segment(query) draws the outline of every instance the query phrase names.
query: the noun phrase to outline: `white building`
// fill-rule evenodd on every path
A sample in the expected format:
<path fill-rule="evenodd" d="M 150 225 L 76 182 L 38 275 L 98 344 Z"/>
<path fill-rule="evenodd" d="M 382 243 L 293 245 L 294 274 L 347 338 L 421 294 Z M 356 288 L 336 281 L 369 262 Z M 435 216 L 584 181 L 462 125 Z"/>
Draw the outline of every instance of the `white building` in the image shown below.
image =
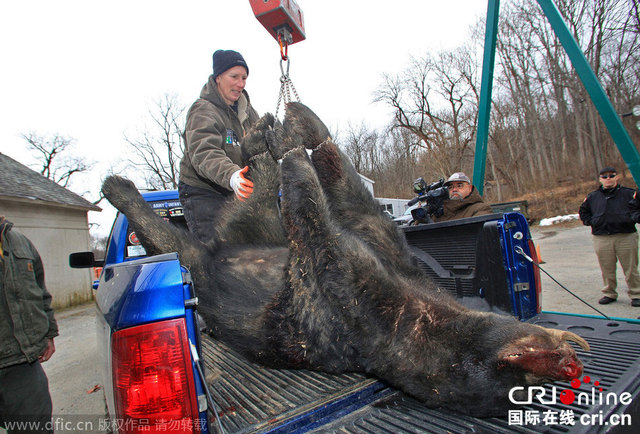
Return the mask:
<path fill-rule="evenodd" d="M 393 217 L 398 217 L 402 215 L 406 210 L 408 208 L 407 203 L 410 199 L 388 198 L 377 198 L 373 197 L 378 201 L 380 205 L 382 210 L 389 212 Z M 374 183 L 376 182 L 361 174 L 358 174 L 360 177 L 363 183 L 372 196 L 374 196 Z"/>
<path fill-rule="evenodd" d="M 375 198 L 380 204 L 382 209 L 387 211 L 394 217 L 398 217 L 402 215 L 409 207 L 407 204 L 410 199 L 388 198 Z"/>
<path fill-rule="evenodd" d="M 14 228 L 29 238 L 38 250 L 44 265 L 46 287 L 52 295 L 52 305 L 55 309 L 82 303 L 93 299 L 92 286 L 93 274 L 91 269 L 73 269 L 69 267 L 69 253 L 90 250 L 90 241 L 87 212 L 102 210 L 95 205 L 0 152 L 0 214 L 13 223 Z"/>
<path fill-rule="evenodd" d="M 363 175 L 358 173 L 363 183 L 372 196 L 374 195 L 374 186 L 375 181 L 372 180 Z"/>

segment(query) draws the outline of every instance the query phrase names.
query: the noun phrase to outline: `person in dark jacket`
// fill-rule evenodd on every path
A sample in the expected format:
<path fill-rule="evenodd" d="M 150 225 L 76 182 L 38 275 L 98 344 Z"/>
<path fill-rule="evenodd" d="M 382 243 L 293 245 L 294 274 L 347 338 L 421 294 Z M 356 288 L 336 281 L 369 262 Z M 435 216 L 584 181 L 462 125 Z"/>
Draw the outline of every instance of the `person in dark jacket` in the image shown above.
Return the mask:
<path fill-rule="evenodd" d="M 638 234 L 634 225 L 640 221 L 640 204 L 635 199 L 635 190 L 619 185 L 616 168 L 608 166 L 603 168 L 598 175 L 601 186 L 586 197 L 579 209 L 579 216 L 584 225 L 591 226 L 594 248 L 601 270 L 604 286 L 602 290 L 604 296 L 599 300 L 599 304 L 608 304 L 616 301 L 618 296 L 617 292 L 616 265 L 619 260 L 623 270 L 628 288 L 628 294 L 633 306 L 640 307 L 640 275 L 638 271 Z"/>
<path fill-rule="evenodd" d="M 449 177 L 444 186 L 448 188 L 449 194 L 449 199 L 444 201 L 443 206 L 444 213 L 441 216 L 433 218 L 434 222 L 448 221 L 463 218 L 491 214 L 492 212 L 491 207 L 485 203 L 479 193 L 471 183 L 469 177 L 462 172 L 456 172 Z"/>
<path fill-rule="evenodd" d="M 52 432 L 51 425 L 52 404 L 48 386 L 48 380 L 41 364 L 49 359 L 55 351 L 54 339 L 58 334 L 57 325 L 51 305 L 51 296 L 45 286 L 43 263 L 36 249 L 28 238 L 12 228 L 13 224 L 0 215 L 0 406 L 0 427 L 5 427 L 10 432 L 19 432 L 9 429 L 8 422 L 35 422 L 40 424 L 32 432 Z"/>
<path fill-rule="evenodd" d="M 243 168 L 240 147 L 241 140 L 258 119 L 258 115 L 251 105 L 249 96 L 245 89 L 249 69 L 242 55 L 234 50 L 217 50 L 213 55 L 213 72 L 201 92 L 200 97 L 191 107 L 187 115 L 185 131 L 185 151 L 180 164 L 179 195 L 189 230 L 194 233 L 205 243 L 213 239 L 213 225 L 221 205 L 235 196 L 242 201 L 252 194 L 253 184 L 245 175 L 248 168 Z"/>

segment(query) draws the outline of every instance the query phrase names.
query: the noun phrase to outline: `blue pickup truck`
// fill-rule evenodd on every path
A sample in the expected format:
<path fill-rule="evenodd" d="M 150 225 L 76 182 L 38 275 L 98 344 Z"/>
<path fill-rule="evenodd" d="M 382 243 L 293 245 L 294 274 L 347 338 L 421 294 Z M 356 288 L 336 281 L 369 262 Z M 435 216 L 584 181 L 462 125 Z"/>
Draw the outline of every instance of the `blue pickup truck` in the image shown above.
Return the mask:
<path fill-rule="evenodd" d="M 208 335 L 197 317 L 198 300 L 188 270 L 180 264 L 177 254 L 148 256 L 122 214 L 118 215 L 112 229 L 104 261 L 97 261 L 90 252 L 73 253 L 70 258 L 72 268 L 104 266 L 99 281 L 95 282 L 99 345 L 108 410 L 115 432 L 346 432 L 350 433 L 447 432 L 637 432 L 640 425 L 640 332 L 639 322 L 542 312 L 540 306 L 540 280 L 538 270 L 529 259 L 535 260 L 535 252 L 526 219 L 519 213 L 505 213 L 402 228 L 417 262 L 436 282 L 468 307 L 516 316 L 522 321 L 579 333 L 593 348 L 589 353 L 575 347 L 586 368 L 581 383 L 546 385 L 508 417 L 480 419 L 428 407 L 375 379 L 361 374 L 334 375 L 304 370 L 271 369 L 251 363 Z M 176 190 L 142 194 L 151 207 L 168 222 L 187 228 Z M 577 397 L 572 401 L 566 398 L 571 392 Z"/>

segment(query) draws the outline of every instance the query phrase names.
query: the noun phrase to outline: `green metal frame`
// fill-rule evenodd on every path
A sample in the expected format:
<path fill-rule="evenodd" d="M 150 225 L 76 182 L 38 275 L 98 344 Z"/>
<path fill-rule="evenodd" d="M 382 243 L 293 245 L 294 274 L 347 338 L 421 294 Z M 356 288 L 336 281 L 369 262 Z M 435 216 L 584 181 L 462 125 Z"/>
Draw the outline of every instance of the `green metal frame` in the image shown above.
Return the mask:
<path fill-rule="evenodd" d="M 640 185 L 640 156 L 622 122 L 575 39 L 568 29 L 560 13 L 552 0 L 537 0 L 555 33 L 570 59 L 578 75 L 602 119 L 637 185 Z M 499 11 L 499 0 L 489 0 L 488 5 L 482 77 L 473 178 L 473 185 L 483 194 L 486 160 L 489 121 L 490 115 L 492 86 Z"/>
<path fill-rule="evenodd" d="M 479 194 L 483 195 L 488 139 L 488 132 L 492 98 L 493 75 L 495 59 L 495 53 L 498 27 L 499 7 L 499 0 L 489 0 L 488 5 L 484 47 L 483 68 L 481 82 L 481 91 L 479 107 L 474 168 L 472 181 Z"/>

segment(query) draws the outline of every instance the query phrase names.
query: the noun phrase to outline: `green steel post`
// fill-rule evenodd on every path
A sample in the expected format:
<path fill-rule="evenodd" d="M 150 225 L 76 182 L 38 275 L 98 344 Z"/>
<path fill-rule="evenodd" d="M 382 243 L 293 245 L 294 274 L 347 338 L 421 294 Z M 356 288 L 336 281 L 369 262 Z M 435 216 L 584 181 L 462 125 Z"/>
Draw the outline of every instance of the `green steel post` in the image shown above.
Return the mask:
<path fill-rule="evenodd" d="M 499 0 L 489 0 L 488 3 L 484 49 L 483 66 L 481 84 L 481 90 L 479 108 L 477 132 L 475 153 L 473 175 L 473 183 L 481 196 L 483 194 L 487 149 L 489 124 L 491 105 L 493 77 L 495 54 L 498 26 L 499 4 Z"/>
<path fill-rule="evenodd" d="M 599 113 L 630 172 L 636 184 L 640 186 L 640 156 L 630 137 L 592 69 L 576 41 L 568 29 L 557 8 L 552 0 L 538 0 L 538 2 L 570 59 L 577 73 L 590 96 L 592 101 Z"/>

